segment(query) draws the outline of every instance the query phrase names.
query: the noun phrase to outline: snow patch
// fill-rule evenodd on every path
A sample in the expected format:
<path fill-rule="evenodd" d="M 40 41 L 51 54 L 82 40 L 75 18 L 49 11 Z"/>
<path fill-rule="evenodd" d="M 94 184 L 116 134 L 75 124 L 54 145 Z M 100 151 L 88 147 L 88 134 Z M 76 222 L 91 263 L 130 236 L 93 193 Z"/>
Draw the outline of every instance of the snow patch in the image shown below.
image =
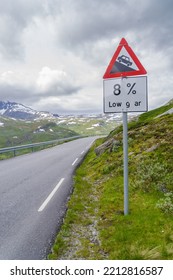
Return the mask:
<path fill-rule="evenodd" d="M 1 109 L 0 112 L 1 116 L 2 115 L 6 112 L 6 109 Z"/>
<path fill-rule="evenodd" d="M 57 122 L 57 126 L 59 124 L 65 123 L 67 121 L 65 120 L 61 120 Z"/>
<path fill-rule="evenodd" d="M 76 122 L 72 121 L 66 124 L 71 125 L 76 124 Z"/>
<path fill-rule="evenodd" d="M 98 122 L 97 124 L 93 124 L 92 127 L 99 127 L 100 125 Z"/>

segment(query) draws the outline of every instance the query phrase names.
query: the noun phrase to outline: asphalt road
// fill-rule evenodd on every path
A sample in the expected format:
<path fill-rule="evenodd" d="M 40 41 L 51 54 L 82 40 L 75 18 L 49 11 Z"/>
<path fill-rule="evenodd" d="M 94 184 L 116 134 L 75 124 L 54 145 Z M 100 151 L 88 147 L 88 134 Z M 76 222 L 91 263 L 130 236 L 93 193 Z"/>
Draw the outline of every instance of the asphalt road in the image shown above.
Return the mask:
<path fill-rule="evenodd" d="M 45 259 L 50 250 L 56 235 L 59 229 L 66 210 L 66 204 L 72 190 L 72 176 L 75 169 L 84 156 L 95 139 L 94 137 L 90 137 L 72 141 L 55 147 L 38 152 L 21 156 L 3 161 L 0 161 L 0 260 L 34 260 Z"/>

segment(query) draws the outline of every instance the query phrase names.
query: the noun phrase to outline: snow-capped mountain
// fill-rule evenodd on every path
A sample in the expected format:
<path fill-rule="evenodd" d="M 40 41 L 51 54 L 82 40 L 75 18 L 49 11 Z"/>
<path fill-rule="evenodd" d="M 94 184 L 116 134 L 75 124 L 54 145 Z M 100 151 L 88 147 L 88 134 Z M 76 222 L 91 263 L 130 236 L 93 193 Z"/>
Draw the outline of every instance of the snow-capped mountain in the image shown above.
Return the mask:
<path fill-rule="evenodd" d="M 42 118 L 53 117 L 53 114 L 52 114 L 48 112 L 40 112 L 32 109 L 19 103 L 7 101 L 0 101 L 0 115 L 12 118 L 18 119 L 31 120 L 39 118 Z"/>

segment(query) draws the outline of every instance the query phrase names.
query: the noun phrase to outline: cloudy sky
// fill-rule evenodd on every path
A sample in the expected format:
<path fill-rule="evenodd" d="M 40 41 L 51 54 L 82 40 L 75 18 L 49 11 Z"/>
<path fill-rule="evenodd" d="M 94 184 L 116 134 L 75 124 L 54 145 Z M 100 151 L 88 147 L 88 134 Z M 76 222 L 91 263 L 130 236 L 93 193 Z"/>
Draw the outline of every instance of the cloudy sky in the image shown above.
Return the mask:
<path fill-rule="evenodd" d="M 55 113 L 72 113 L 103 112 L 103 75 L 120 41 L 124 37 L 148 72 L 149 90 L 149 110 L 166 103 L 173 97 L 173 0 L 167 0 L 41 0 L 0 0 L 0 100 L 16 101 L 37 110 L 45 110 Z"/>

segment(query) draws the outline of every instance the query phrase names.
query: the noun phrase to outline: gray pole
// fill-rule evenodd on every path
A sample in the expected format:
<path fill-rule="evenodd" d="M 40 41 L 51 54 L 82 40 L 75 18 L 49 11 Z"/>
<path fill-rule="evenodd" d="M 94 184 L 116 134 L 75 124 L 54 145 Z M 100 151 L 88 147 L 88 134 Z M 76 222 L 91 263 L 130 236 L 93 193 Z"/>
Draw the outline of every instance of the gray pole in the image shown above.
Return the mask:
<path fill-rule="evenodd" d="M 129 205 L 128 198 L 128 133 L 127 116 L 127 112 L 123 112 L 123 144 L 124 162 L 124 215 L 128 215 L 129 210 L 128 207 L 129 209 L 128 203 Z"/>

